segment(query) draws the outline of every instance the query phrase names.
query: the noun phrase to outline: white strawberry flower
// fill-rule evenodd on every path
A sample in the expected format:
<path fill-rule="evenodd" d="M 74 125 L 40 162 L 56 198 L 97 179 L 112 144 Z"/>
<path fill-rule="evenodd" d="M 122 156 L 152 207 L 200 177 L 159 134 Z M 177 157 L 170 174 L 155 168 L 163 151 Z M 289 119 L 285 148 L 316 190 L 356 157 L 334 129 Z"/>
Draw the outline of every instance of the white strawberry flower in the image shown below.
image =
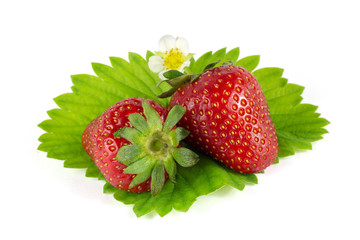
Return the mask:
<path fill-rule="evenodd" d="M 184 69 L 190 65 L 190 60 L 194 54 L 189 53 L 188 48 L 188 43 L 186 39 L 178 37 L 176 38 L 170 35 L 165 35 L 160 39 L 159 44 L 159 51 L 154 54 L 156 55 L 150 57 L 148 62 L 150 70 L 156 73 L 159 73 L 159 77 L 164 80 L 165 78 L 163 75 L 163 73 L 169 70 L 177 70 L 184 73 Z"/>

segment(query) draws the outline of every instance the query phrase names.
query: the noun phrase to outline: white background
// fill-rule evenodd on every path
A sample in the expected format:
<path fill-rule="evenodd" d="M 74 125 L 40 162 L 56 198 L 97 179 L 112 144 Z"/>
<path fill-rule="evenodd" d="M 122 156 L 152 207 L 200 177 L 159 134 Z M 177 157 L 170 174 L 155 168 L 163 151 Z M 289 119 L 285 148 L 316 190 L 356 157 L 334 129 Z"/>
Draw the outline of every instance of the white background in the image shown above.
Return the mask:
<path fill-rule="evenodd" d="M 50 1 L 0 1 L 0 38 L 1 170 L 0 239 L 7 239 L 158 239 L 360 239 L 359 154 L 359 80 L 360 57 L 359 17 L 357 1 L 202 1 Z M 44 132 L 36 125 L 47 118 L 46 111 L 56 107 L 52 99 L 60 94 L 71 91 L 70 75 L 81 73 L 93 74 L 90 62 L 109 63 L 108 56 L 126 57 L 130 50 L 144 55 L 147 50 L 157 51 L 159 38 L 165 34 L 184 37 L 190 42 L 190 50 L 199 56 L 209 50 L 217 50 L 223 47 L 241 47 L 241 56 L 261 54 L 260 67 L 280 67 L 285 69 L 284 75 L 290 82 L 305 86 L 304 102 L 318 105 L 320 113 L 331 122 L 324 139 L 314 144 L 313 149 L 282 160 L 280 164 L 268 168 L 265 174 L 258 175 L 259 185 L 246 187 L 242 192 L 227 187 L 209 195 L 200 197 L 186 214 L 174 211 L 162 218 L 153 213 L 137 219 L 130 207 L 114 200 L 112 196 L 102 194 L 102 182 L 84 177 L 84 170 L 64 169 L 62 161 L 47 158 L 45 153 L 37 151 L 39 136 Z"/>

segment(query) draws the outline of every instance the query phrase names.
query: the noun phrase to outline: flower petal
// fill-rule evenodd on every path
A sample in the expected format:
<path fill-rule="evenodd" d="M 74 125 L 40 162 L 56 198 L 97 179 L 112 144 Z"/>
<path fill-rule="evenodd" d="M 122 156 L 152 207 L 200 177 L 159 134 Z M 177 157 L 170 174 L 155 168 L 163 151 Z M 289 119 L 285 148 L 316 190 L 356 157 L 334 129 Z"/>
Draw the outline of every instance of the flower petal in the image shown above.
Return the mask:
<path fill-rule="evenodd" d="M 180 37 L 178 38 L 177 38 L 175 43 L 175 47 L 179 49 L 185 56 L 188 55 L 189 51 L 188 49 L 189 49 L 188 41 L 185 39 Z"/>
<path fill-rule="evenodd" d="M 156 72 L 156 73 L 161 71 L 164 70 L 165 66 L 164 65 L 164 61 L 160 56 L 154 55 L 149 58 L 149 62 L 148 63 L 149 67 L 152 72 Z"/>
<path fill-rule="evenodd" d="M 176 40 L 173 36 L 169 35 L 166 35 L 162 37 L 159 42 L 159 49 L 160 51 L 165 53 L 166 51 L 170 51 L 171 49 L 175 47 Z"/>
<path fill-rule="evenodd" d="M 184 72 L 184 68 L 189 67 L 190 63 L 190 61 L 187 61 L 183 62 L 183 63 L 178 70 L 178 71 L 183 72 Z"/>

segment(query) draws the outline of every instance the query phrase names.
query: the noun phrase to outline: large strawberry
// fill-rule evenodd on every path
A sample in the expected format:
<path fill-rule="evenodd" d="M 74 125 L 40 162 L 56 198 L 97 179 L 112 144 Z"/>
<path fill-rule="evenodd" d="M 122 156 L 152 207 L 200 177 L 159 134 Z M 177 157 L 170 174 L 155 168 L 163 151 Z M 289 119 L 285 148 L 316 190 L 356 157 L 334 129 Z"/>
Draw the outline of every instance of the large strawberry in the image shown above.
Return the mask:
<path fill-rule="evenodd" d="M 95 163 L 108 182 L 114 186 L 121 189 L 133 192 L 140 192 L 151 191 L 152 195 L 159 194 L 168 177 L 171 181 L 175 181 L 176 169 L 176 162 L 185 167 L 191 166 L 198 161 L 198 156 L 191 151 L 185 148 L 179 147 L 179 142 L 188 135 L 188 131 L 182 128 L 176 128 L 175 125 L 184 114 L 185 110 L 182 106 L 176 106 L 169 111 L 154 101 L 150 100 L 143 100 L 139 98 L 131 98 L 121 101 L 111 106 L 100 116 L 93 120 L 87 127 L 82 136 L 82 144 L 86 152 Z"/>
<path fill-rule="evenodd" d="M 173 93 L 170 103 L 170 108 L 178 104 L 186 107 L 187 111 L 178 124 L 190 131 L 190 135 L 184 140 L 191 145 L 203 151 L 227 166 L 241 173 L 255 173 L 263 170 L 275 161 L 278 153 L 278 146 L 277 135 L 268 108 L 267 102 L 259 84 L 253 75 L 244 68 L 230 64 L 214 68 L 216 63 L 208 66 L 202 74 L 190 75 L 182 75 L 176 72 L 167 72 L 168 76 L 175 75 L 176 78 L 166 81 L 174 87 L 159 97 L 167 97 Z"/>

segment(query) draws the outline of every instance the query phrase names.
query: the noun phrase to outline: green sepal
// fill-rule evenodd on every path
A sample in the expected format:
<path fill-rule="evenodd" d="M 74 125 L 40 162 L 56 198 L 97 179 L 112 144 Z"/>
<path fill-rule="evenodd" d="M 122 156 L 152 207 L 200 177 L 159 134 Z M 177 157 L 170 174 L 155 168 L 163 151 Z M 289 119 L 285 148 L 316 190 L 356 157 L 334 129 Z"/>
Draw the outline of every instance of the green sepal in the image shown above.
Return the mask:
<path fill-rule="evenodd" d="M 182 75 L 176 78 L 168 80 L 167 82 L 170 86 L 179 88 L 188 84 L 189 80 L 190 82 L 191 75 L 187 75 L 189 74 L 186 75 Z"/>
<path fill-rule="evenodd" d="M 177 127 L 177 128 L 170 132 L 169 136 L 170 136 L 173 142 L 173 146 L 177 146 L 180 142 L 180 141 L 184 139 L 188 136 L 190 132 L 185 129 L 181 127 Z"/>
<path fill-rule="evenodd" d="M 161 192 L 162 189 L 164 185 L 165 179 L 165 171 L 163 163 L 159 162 L 158 161 L 155 165 L 151 175 L 151 195 L 154 196 Z"/>
<path fill-rule="evenodd" d="M 199 74 L 193 74 L 190 79 L 190 83 L 191 83 L 197 80 L 202 74 L 198 73 Z"/>
<path fill-rule="evenodd" d="M 161 99 L 164 98 L 168 98 L 172 96 L 178 89 L 178 87 L 173 87 L 171 88 L 167 91 L 164 92 L 157 96 L 157 97 Z"/>
<path fill-rule="evenodd" d="M 143 157 L 145 158 L 140 159 L 136 161 L 135 161 L 126 168 L 125 168 L 123 172 L 127 174 L 139 174 L 147 170 L 147 169 L 151 167 L 152 168 L 154 164 L 148 157 Z"/>
<path fill-rule="evenodd" d="M 144 157 L 144 158 L 138 161 L 127 167 L 124 171 L 124 173 L 137 174 L 132 181 L 129 186 L 129 188 L 131 188 L 146 181 L 146 180 L 150 178 L 152 171 L 154 167 L 155 163 L 151 161 L 151 159 L 147 157 Z"/>
<path fill-rule="evenodd" d="M 176 163 L 172 157 L 170 157 L 170 158 L 164 161 L 164 165 L 165 169 L 169 176 L 169 178 L 172 182 L 176 183 L 175 178 L 176 180 L 176 176 L 177 168 Z"/>
<path fill-rule="evenodd" d="M 146 99 L 145 98 L 142 102 L 142 105 L 145 117 L 146 117 L 148 125 L 151 129 L 156 130 L 161 130 L 162 128 L 162 121 L 159 115 L 155 109 L 151 107 Z"/>
<path fill-rule="evenodd" d="M 182 106 L 178 105 L 176 105 L 170 110 L 168 115 L 166 119 L 163 127 L 163 131 L 167 133 L 176 125 L 186 112 L 186 108 Z"/>
<path fill-rule="evenodd" d="M 203 69 L 203 73 L 204 72 L 213 68 L 222 60 L 218 60 L 218 61 L 211 63 L 205 66 L 205 68 Z"/>
<path fill-rule="evenodd" d="M 196 164 L 199 160 L 199 156 L 194 152 L 189 149 L 182 147 L 180 148 L 176 148 L 172 149 L 171 153 L 174 158 L 179 165 L 183 167 L 190 167 Z"/>
<path fill-rule="evenodd" d="M 130 188 L 131 188 L 146 181 L 146 180 L 150 178 L 154 165 L 150 165 L 145 171 L 144 169 L 144 172 L 137 174 L 130 184 L 129 187 Z"/>
<path fill-rule="evenodd" d="M 227 60 L 229 61 L 225 61 L 221 64 L 224 65 L 234 65 L 233 61 L 231 60 Z"/>
<path fill-rule="evenodd" d="M 167 79 L 160 81 L 155 85 L 155 89 L 156 89 L 164 82 L 170 83 L 169 82 L 169 80 Z"/>
<path fill-rule="evenodd" d="M 140 132 L 144 134 L 148 134 L 150 131 L 149 125 L 148 124 L 144 117 L 141 114 L 137 113 L 132 113 L 134 114 L 130 114 L 128 118 L 130 122 L 134 127 L 135 128 L 140 131 Z"/>
<path fill-rule="evenodd" d="M 134 144 L 140 144 L 140 146 L 142 142 L 141 139 L 142 133 L 138 130 L 134 128 L 126 127 L 124 127 L 114 133 L 114 136 L 115 138 L 120 137 L 125 139 L 129 141 Z"/>
<path fill-rule="evenodd" d="M 143 152 L 139 145 L 135 144 L 130 144 L 132 145 L 127 145 L 120 148 L 117 154 L 116 159 L 123 164 L 128 165 L 129 165 L 138 160 L 141 158 L 142 158 Z"/>
<path fill-rule="evenodd" d="M 173 79 L 181 76 L 185 74 L 177 70 L 170 70 L 165 72 L 164 71 L 163 76 L 168 79 Z"/>
<path fill-rule="evenodd" d="M 165 80 L 158 83 L 157 86 L 164 82 L 168 83 L 171 87 L 170 89 L 166 91 L 159 95 L 158 94 L 158 98 L 166 98 L 172 96 L 177 90 L 183 86 L 184 86 L 191 82 L 193 76 L 195 75 L 185 74 L 176 78 L 168 80 Z"/>

